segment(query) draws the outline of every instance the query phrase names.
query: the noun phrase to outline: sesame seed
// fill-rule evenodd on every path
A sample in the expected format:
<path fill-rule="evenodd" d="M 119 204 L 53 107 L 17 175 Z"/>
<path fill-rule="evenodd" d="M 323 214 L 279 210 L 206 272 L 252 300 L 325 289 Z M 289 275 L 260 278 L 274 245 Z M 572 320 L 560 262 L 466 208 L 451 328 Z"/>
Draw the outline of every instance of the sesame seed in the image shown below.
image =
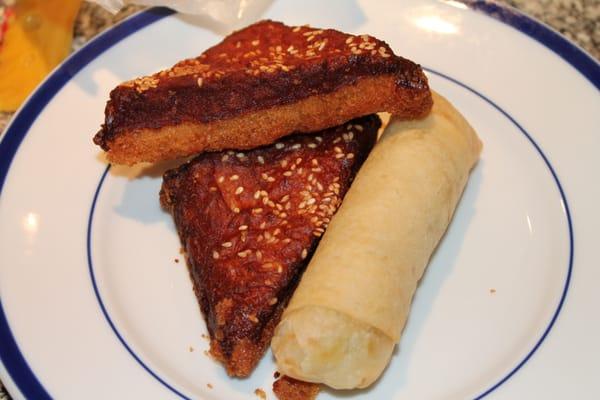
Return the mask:
<path fill-rule="evenodd" d="M 346 156 L 347 159 L 352 159 L 354 158 L 354 154 L 352 153 L 348 153 Z"/>
<path fill-rule="evenodd" d="M 335 139 L 334 139 L 333 143 L 336 144 L 340 142 L 341 140 L 341 138 L 339 137 Z"/>
<path fill-rule="evenodd" d="M 287 218 L 287 214 L 284 212 L 283 212 L 278 216 L 283 219 Z"/>
<path fill-rule="evenodd" d="M 253 198 L 255 199 L 259 199 L 260 195 L 260 190 L 258 190 L 254 193 Z"/>
<path fill-rule="evenodd" d="M 232 175 L 229 179 L 230 181 L 234 181 L 239 179 L 239 176 L 237 175 Z"/>
<path fill-rule="evenodd" d="M 237 253 L 238 257 L 243 258 L 245 258 L 247 255 L 246 251 L 241 251 L 243 252 L 239 252 Z"/>
<path fill-rule="evenodd" d="M 274 182 L 275 180 L 275 178 L 271 177 L 270 177 L 266 180 L 269 182 Z"/>
<path fill-rule="evenodd" d="M 293 29 L 292 28 L 292 32 L 298 32 L 301 28 L 302 27 L 298 26 Z"/>
<path fill-rule="evenodd" d="M 238 230 L 243 231 L 248 229 L 248 225 L 241 225 L 238 229 Z"/>
<path fill-rule="evenodd" d="M 213 186 L 212 185 L 209 189 L 210 192 L 216 192 L 217 190 L 217 188 Z"/>
<path fill-rule="evenodd" d="M 280 232 L 281 234 L 281 230 L 278 228 L 277 228 L 273 231 L 273 235 L 275 236 L 279 234 Z"/>
<path fill-rule="evenodd" d="M 339 153 L 334 156 L 336 157 L 334 158 L 339 159 L 344 157 L 344 154 L 343 153 Z"/>
<path fill-rule="evenodd" d="M 291 171 L 287 171 L 283 173 L 283 177 L 284 176 L 288 177 L 292 175 L 292 172 Z"/>
<path fill-rule="evenodd" d="M 388 58 L 392 56 L 391 55 L 387 53 L 383 54 L 380 55 L 384 58 Z"/>
<path fill-rule="evenodd" d="M 229 157 L 228 155 L 223 155 L 221 159 L 222 162 L 228 161 Z"/>
<path fill-rule="evenodd" d="M 275 297 L 274 297 L 271 299 L 270 300 L 268 304 L 271 305 L 275 305 L 278 301 L 279 300 Z"/>
<path fill-rule="evenodd" d="M 197 79 L 197 83 L 199 87 L 202 87 L 203 83 L 203 78 L 201 77 Z"/>
<path fill-rule="evenodd" d="M 296 150 L 301 148 L 301 144 L 299 143 L 297 143 L 292 146 L 290 147 L 295 150 Z"/>
<path fill-rule="evenodd" d="M 240 152 L 236 154 L 236 157 L 242 159 L 240 158 L 244 158 L 246 155 L 242 152 Z"/>
<path fill-rule="evenodd" d="M 284 146 L 284 144 L 280 142 L 279 142 L 275 144 L 276 149 L 282 149 Z"/>
<path fill-rule="evenodd" d="M 284 238 L 286 239 L 282 240 L 282 243 L 287 244 L 291 243 L 291 239 L 289 238 Z"/>
<path fill-rule="evenodd" d="M 303 200 L 298 206 L 299 209 L 301 209 L 305 208 L 306 204 L 305 200 L 304 202 Z"/>
<path fill-rule="evenodd" d="M 259 321 L 255 315 L 249 315 L 248 318 L 251 322 L 256 323 L 260 322 Z"/>
<path fill-rule="evenodd" d="M 283 159 L 285 160 L 280 161 L 282 162 L 280 163 L 282 168 L 285 168 L 286 167 L 288 163 L 287 160 Z"/>
<path fill-rule="evenodd" d="M 308 254 L 307 249 L 303 249 L 301 254 L 301 258 L 304 259 L 306 258 Z"/>
<path fill-rule="evenodd" d="M 263 157 L 259 155 L 257 158 L 257 160 L 258 160 L 260 164 L 264 164 L 264 162 L 265 162 Z"/>
<path fill-rule="evenodd" d="M 315 168 L 312 168 L 311 171 L 316 172 L 320 172 L 323 170 L 319 167 Z"/>
<path fill-rule="evenodd" d="M 268 180 L 269 176 L 265 173 L 262 173 L 261 176 L 263 180 Z"/>
<path fill-rule="evenodd" d="M 363 126 L 359 125 L 354 125 L 354 128 L 359 131 L 362 132 L 364 130 Z"/>
<path fill-rule="evenodd" d="M 260 225 L 260 229 L 265 229 L 266 225 L 266 223 L 264 220 Z"/>
<path fill-rule="evenodd" d="M 308 147 L 313 149 L 317 147 L 318 146 L 314 143 L 310 143 L 309 142 Z"/>
<path fill-rule="evenodd" d="M 232 247 L 233 243 L 232 245 L 232 242 L 225 242 L 220 245 L 225 248 L 229 248 Z"/>
<path fill-rule="evenodd" d="M 259 250 L 257 250 L 255 254 L 258 261 L 259 259 L 259 261 L 262 260 L 262 252 Z"/>
<path fill-rule="evenodd" d="M 277 266 L 277 271 L 278 273 L 282 273 L 283 269 L 281 265 L 279 263 Z"/>
<path fill-rule="evenodd" d="M 240 186 L 236 188 L 235 193 L 237 195 L 241 194 L 244 190 L 245 189 L 241 186 Z"/>
<path fill-rule="evenodd" d="M 283 196 L 280 200 L 280 202 L 284 203 L 284 202 L 288 201 L 290 196 L 286 194 L 286 195 Z"/>
<path fill-rule="evenodd" d="M 215 249 L 212 253 L 213 259 L 219 259 L 219 254 Z"/>
<path fill-rule="evenodd" d="M 320 136 L 316 136 L 315 138 L 318 142 L 322 142 L 323 140 L 324 139 Z"/>
<path fill-rule="evenodd" d="M 348 44 L 349 44 L 353 41 L 354 37 L 350 37 L 346 39 L 345 43 Z"/>
<path fill-rule="evenodd" d="M 233 208 L 233 212 L 236 213 L 240 213 L 240 209 L 238 207 L 234 207 L 236 208 Z"/>
<path fill-rule="evenodd" d="M 336 153 L 342 153 L 342 149 L 340 147 L 336 146 L 335 145 L 334 150 Z"/>
<path fill-rule="evenodd" d="M 306 204 L 309 205 L 311 205 L 315 203 L 316 201 L 316 199 L 314 198 L 309 198 L 311 199 L 307 200 Z"/>
<path fill-rule="evenodd" d="M 261 208 L 254 208 L 253 210 L 252 208 L 252 213 L 255 214 L 259 214 L 263 212 L 263 209 Z"/>
<path fill-rule="evenodd" d="M 237 42 L 235 47 L 238 48 L 242 47 L 241 46 L 241 42 L 239 41 Z"/>
<path fill-rule="evenodd" d="M 312 159 L 311 162 L 313 165 L 317 166 L 319 163 L 317 159 Z"/>
<path fill-rule="evenodd" d="M 224 180 L 224 176 L 220 176 L 217 181 L 219 182 L 217 183 L 222 183 Z"/>
<path fill-rule="evenodd" d="M 259 40 L 254 40 L 250 43 L 254 46 L 258 46 L 260 42 Z"/>

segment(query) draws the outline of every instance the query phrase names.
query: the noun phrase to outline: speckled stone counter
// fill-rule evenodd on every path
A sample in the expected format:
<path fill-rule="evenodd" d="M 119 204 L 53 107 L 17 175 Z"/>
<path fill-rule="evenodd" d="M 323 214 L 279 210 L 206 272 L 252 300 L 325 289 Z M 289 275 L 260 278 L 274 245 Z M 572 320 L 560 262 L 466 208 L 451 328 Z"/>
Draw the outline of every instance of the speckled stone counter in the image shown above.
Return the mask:
<path fill-rule="evenodd" d="M 600 61 L 600 0 L 498 0 L 498 3 L 507 4 L 516 8 L 540 20 L 558 31 L 578 44 L 595 58 Z M 114 16 L 93 4 L 83 3 L 75 25 L 74 33 L 73 50 L 78 49 L 91 38 L 129 15 L 142 8 L 134 6 L 129 6 Z M 13 114 L 7 113 L 0 113 L 0 136 Z M 11 399 L 0 383 L 0 400 Z"/>

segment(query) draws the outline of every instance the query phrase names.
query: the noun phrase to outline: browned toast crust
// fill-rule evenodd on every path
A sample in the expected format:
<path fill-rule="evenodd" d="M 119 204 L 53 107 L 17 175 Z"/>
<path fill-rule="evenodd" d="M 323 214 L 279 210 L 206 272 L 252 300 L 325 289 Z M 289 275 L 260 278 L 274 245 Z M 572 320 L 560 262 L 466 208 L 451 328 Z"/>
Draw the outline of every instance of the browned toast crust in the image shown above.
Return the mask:
<path fill-rule="evenodd" d="M 190 162 L 165 174 L 161 191 L 161 203 L 173 216 L 187 259 L 196 294 L 206 320 L 211 339 L 211 354 L 224 365 L 231 376 L 246 376 L 252 371 L 267 347 L 279 318 L 331 217 L 339 206 L 355 174 L 374 144 L 381 122 L 377 116 L 372 115 L 311 135 L 290 136 L 275 144 L 245 152 L 204 153 Z"/>
<path fill-rule="evenodd" d="M 427 80 L 420 67 L 409 60 L 395 56 L 387 44 L 368 35 L 355 36 L 332 30 L 323 30 L 306 27 L 289 27 L 279 22 L 262 21 L 232 34 L 197 58 L 182 61 L 170 69 L 120 85 L 112 91 L 105 111 L 106 121 L 93 140 L 108 152 L 108 158 L 113 162 L 130 164 L 142 161 L 155 161 L 185 156 L 206 150 L 243 149 L 271 143 L 278 138 L 291 133 L 317 131 L 363 115 L 385 111 L 407 118 L 418 118 L 429 112 L 432 102 Z M 268 136 L 256 132 L 269 132 Z"/>

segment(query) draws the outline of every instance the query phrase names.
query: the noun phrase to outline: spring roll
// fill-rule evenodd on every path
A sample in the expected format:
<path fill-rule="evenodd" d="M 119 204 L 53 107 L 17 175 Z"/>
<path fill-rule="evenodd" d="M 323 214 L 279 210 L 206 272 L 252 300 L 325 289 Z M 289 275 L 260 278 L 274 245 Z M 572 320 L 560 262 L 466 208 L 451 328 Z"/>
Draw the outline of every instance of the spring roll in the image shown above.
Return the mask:
<path fill-rule="evenodd" d="M 423 120 L 405 121 L 392 119 L 386 130 L 359 172 L 342 205 L 332 220 L 277 328 L 271 345 L 280 372 L 300 380 L 324 384 L 337 389 L 365 388 L 377 379 L 388 363 L 406 322 L 414 293 L 431 255 L 448 226 L 472 168 L 478 159 L 482 145 L 475 131 L 453 106 L 443 97 L 434 93 L 434 104 L 431 114 Z"/>

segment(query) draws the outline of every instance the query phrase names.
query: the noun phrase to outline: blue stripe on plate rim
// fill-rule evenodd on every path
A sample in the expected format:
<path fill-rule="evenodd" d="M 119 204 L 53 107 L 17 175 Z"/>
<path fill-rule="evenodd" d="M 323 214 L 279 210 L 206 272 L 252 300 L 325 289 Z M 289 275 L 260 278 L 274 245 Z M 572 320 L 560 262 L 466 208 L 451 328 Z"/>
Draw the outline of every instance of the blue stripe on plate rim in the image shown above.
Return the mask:
<path fill-rule="evenodd" d="M 75 74 L 105 51 L 128 36 L 149 25 L 173 13 L 173 11 L 165 8 L 156 7 L 137 14 L 98 36 L 68 58 L 44 81 L 21 108 L 7 129 L 0 145 L 0 195 L 11 164 L 20 144 L 37 117 L 54 96 Z M 586 77 L 596 88 L 600 90 L 600 64 L 584 51 L 564 37 L 536 20 L 508 7 L 496 4 L 488 0 L 461 0 L 471 8 L 482 12 L 511 26 L 538 41 L 553 51 Z M 47 399 L 51 398 L 31 369 L 20 350 L 10 328 L 0 299 L 0 343 L 0 358 L 14 384 L 25 398 Z M 558 185 L 562 196 L 568 220 L 571 246 L 568 275 L 558 308 L 543 335 L 527 356 L 508 374 L 501 380 L 476 398 L 482 398 L 497 388 L 521 368 L 539 347 L 552 327 L 561 309 L 565 299 L 573 265 L 573 231 L 571 218 L 565 195 L 555 172 L 535 142 L 525 133 L 542 156 Z"/>

